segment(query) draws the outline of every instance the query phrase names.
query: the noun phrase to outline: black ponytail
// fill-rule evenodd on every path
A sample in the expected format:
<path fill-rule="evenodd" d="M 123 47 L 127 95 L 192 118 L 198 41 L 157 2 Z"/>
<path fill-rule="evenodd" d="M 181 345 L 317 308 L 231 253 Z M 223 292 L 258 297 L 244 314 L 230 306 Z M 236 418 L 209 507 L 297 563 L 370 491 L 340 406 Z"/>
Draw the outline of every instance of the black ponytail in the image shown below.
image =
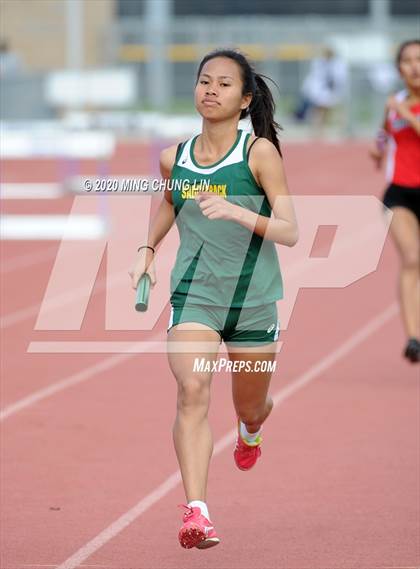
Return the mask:
<path fill-rule="evenodd" d="M 275 103 L 271 91 L 263 78 L 269 79 L 269 78 L 255 72 L 250 63 L 244 55 L 237 50 L 225 49 L 218 49 L 206 55 L 200 63 L 197 74 L 197 82 L 204 65 L 210 60 L 217 57 L 223 57 L 231 59 L 237 63 L 241 72 L 243 83 L 242 95 L 252 93 L 252 100 L 248 108 L 241 111 L 240 120 L 250 115 L 254 132 L 256 136 L 266 138 L 272 142 L 281 156 L 281 152 L 277 134 L 281 127 L 274 119 L 275 107 Z"/>
<path fill-rule="evenodd" d="M 251 120 L 255 135 L 258 137 L 263 137 L 269 139 L 276 147 L 281 157 L 282 156 L 277 134 L 281 127 L 274 119 L 275 107 L 275 103 L 270 89 L 261 74 L 254 73 L 254 78 L 256 86 L 255 94 L 253 96 L 249 109 Z"/>

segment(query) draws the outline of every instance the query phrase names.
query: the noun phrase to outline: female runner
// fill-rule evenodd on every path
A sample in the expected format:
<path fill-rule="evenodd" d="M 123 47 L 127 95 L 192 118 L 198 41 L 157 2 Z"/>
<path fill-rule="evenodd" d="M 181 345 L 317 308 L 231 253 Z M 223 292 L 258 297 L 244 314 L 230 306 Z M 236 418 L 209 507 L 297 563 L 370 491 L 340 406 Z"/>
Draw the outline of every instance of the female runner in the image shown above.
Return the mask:
<path fill-rule="evenodd" d="M 174 445 L 182 476 L 187 504 L 178 540 L 184 548 L 209 548 L 220 542 L 211 520 L 206 501 L 207 480 L 213 442 L 208 419 L 212 365 L 197 369 L 197 362 L 216 363 L 221 340 L 225 342 L 231 364 L 233 401 L 238 421 L 238 434 L 233 459 L 240 470 L 249 470 L 261 455 L 261 428 L 273 408 L 273 402 L 268 392 L 272 372 L 267 370 L 267 362 L 274 362 L 279 328 L 275 301 L 282 297 L 282 283 L 274 242 L 293 247 L 298 238 L 297 224 L 286 182 L 274 118 L 274 100 L 263 78 L 255 72 L 245 57 L 236 50 L 217 50 L 205 56 L 199 66 L 195 89 L 195 106 L 202 118 L 202 133 L 181 144 L 164 149 L 160 159 L 162 176 L 172 182 L 181 181 L 182 189 L 167 189 L 150 229 L 147 243 L 140 247 L 134 267 L 130 272 L 134 289 L 142 273 L 148 272 L 154 285 L 156 278 L 153 263 L 155 248 L 176 220 L 180 236 L 180 244 L 171 278 L 171 298 L 172 312 L 168 330 L 168 360 L 178 386 L 177 413 L 173 431 Z M 238 129 L 238 120 L 250 115 L 255 136 Z M 176 347 L 191 345 L 190 354 Z"/>
<path fill-rule="evenodd" d="M 391 226 L 391 233 L 400 256 L 399 288 L 401 313 L 407 336 L 407 341 L 403 356 L 413 363 L 420 361 L 420 149 L 420 40 L 409 40 L 400 46 L 397 53 L 396 64 L 406 88 L 388 99 L 383 130 L 379 132 L 376 143 L 376 148 L 370 153 L 379 169 L 388 150 L 388 176 L 390 183 L 384 194 L 383 204 L 394 211 Z"/>

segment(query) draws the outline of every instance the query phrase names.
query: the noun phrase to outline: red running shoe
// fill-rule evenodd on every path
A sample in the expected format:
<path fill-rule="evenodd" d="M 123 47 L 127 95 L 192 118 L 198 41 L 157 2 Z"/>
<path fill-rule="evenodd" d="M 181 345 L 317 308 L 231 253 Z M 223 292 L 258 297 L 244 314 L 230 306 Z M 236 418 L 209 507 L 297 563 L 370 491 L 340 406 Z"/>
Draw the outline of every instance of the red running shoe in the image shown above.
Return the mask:
<path fill-rule="evenodd" d="M 181 546 L 187 549 L 195 547 L 202 549 L 206 549 L 217 545 L 220 541 L 211 522 L 204 516 L 203 516 L 199 507 L 192 507 L 185 505 L 179 505 L 187 509 L 183 517 L 183 524 L 179 532 L 178 536 Z"/>
<path fill-rule="evenodd" d="M 252 468 L 255 464 L 258 459 L 261 455 L 261 450 L 260 446 L 262 442 L 262 437 L 259 435 L 255 442 L 251 444 L 246 442 L 242 437 L 240 433 L 239 424 L 238 420 L 238 434 L 235 448 L 234 453 L 234 459 L 236 464 L 239 469 L 244 471 Z"/>

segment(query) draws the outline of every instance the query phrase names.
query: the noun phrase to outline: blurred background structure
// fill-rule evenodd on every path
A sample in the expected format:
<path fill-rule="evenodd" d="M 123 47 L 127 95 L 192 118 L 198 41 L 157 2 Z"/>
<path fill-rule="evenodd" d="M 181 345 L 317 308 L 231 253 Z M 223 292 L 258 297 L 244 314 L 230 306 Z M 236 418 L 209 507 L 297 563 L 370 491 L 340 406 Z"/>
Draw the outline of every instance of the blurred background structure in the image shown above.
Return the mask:
<path fill-rule="evenodd" d="M 0 0 L 0 140 L 3 171 L 1 188 L 3 198 L 33 197 L 37 191 L 43 196 L 59 197 L 71 191 L 81 191 L 82 175 L 101 176 L 158 175 L 158 155 L 161 148 L 199 132 L 201 119 L 194 109 L 193 96 L 196 69 L 202 56 L 216 47 L 238 47 L 253 61 L 257 70 L 272 78 L 278 121 L 284 128 L 282 138 L 285 142 L 319 140 L 332 142 L 370 138 L 382 119 L 384 102 L 388 94 L 400 86 L 394 63 L 395 51 L 400 41 L 419 36 L 418 0 L 225 0 L 39 0 Z M 51 159 L 51 173 L 33 174 L 32 161 Z M 138 144 L 144 144 L 140 160 Z M 98 161 L 88 167 L 87 160 Z"/>
<path fill-rule="evenodd" d="M 144 112 L 159 112 L 177 114 L 193 113 L 192 98 L 195 70 L 201 57 L 214 47 L 238 47 L 251 57 L 260 71 L 272 77 L 280 88 L 276 95 L 280 121 L 287 124 L 312 59 L 320 54 L 325 45 L 331 46 L 350 68 L 344 116 L 335 124 L 340 134 L 354 135 L 370 129 L 378 120 L 382 100 L 398 83 L 393 66 L 393 57 L 396 45 L 407 37 L 416 37 L 419 32 L 418 0 L 258 0 L 117 0 L 1 0 L 1 120 L 54 119 L 71 110 L 105 112 L 98 120 L 126 130 L 145 130 Z M 90 122 L 86 116 L 78 115 L 80 121 Z"/>

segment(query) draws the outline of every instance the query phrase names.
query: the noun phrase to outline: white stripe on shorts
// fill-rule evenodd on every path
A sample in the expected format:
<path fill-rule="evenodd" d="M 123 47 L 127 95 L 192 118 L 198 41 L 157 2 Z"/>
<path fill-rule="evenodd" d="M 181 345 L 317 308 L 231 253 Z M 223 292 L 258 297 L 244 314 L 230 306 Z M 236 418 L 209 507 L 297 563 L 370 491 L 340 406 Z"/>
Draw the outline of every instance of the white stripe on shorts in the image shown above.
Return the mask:
<path fill-rule="evenodd" d="M 171 311 L 168 325 L 167 332 L 171 328 L 173 324 L 174 314 L 174 309 L 172 305 L 171 307 Z"/>

